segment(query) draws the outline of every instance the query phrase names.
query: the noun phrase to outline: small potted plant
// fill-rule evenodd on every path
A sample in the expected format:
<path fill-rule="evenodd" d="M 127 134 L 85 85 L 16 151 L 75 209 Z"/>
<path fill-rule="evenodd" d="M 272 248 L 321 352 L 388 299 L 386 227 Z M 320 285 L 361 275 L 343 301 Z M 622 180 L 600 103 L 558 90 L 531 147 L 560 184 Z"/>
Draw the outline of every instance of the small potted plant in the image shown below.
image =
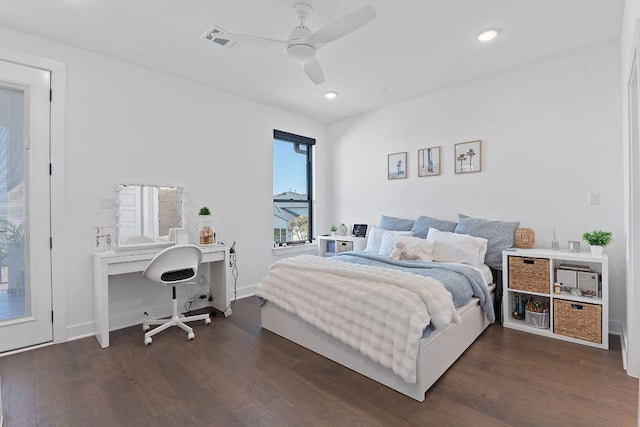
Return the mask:
<path fill-rule="evenodd" d="M 198 221 L 198 236 L 199 244 L 204 245 L 209 245 L 215 243 L 215 235 L 211 213 L 208 207 L 204 207 L 200 208 L 199 212 Z"/>
<path fill-rule="evenodd" d="M 604 247 L 610 244 L 613 240 L 612 233 L 608 231 L 599 230 L 595 230 L 591 232 L 585 232 L 582 237 L 586 241 L 590 244 L 592 255 L 602 255 Z"/>
<path fill-rule="evenodd" d="M 330 229 L 332 237 L 333 236 L 334 236 L 336 231 L 338 230 L 337 226 L 333 225 L 331 225 Z"/>

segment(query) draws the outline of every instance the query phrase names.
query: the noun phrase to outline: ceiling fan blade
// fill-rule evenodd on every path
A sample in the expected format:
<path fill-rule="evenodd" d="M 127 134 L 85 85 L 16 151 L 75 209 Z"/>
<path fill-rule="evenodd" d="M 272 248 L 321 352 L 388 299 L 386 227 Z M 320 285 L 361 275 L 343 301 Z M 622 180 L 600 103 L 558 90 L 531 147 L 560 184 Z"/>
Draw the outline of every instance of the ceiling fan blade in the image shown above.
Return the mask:
<path fill-rule="evenodd" d="M 286 46 L 289 42 L 286 40 L 280 40 L 257 36 L 252 35 L 248 35 L 227 33 L 221 33 L 219 32 L 213 33 L 209 31 L 202 36 L 202 37 L 209 40 L 218 39 L 223 40 L 236 41 L 250 44 L 271 45 L 281 45 Z"/>
<path fill-rule="evenodd" d="M 314 58 L 304 63 L 303 67 L 305 72 L 310 79 L 317 85 L 326 81 L 321 67 L 317 60 Z"/>
<path fill-rule="evenodd" d="M 367 5 L 336 20 L 308 36 L 306 40 L 307 41 L 320 44 L 329 42 L 340 38 L 354 31 L 363 26 L 375 18 L 377 14 L 371 5 Z"/>

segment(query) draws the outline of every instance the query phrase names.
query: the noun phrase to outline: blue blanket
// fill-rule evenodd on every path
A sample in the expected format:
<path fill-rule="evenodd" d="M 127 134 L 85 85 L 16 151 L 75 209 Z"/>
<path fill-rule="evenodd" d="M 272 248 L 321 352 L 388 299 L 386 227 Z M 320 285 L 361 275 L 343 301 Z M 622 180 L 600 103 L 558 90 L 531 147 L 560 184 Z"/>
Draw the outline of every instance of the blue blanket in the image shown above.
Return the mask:
<path fill-rule="evenodd" d="M 474 296 L 478 298 L 481 306 L 489 322 L 495 322 L 495 313 L 489 291 L 480 273 L 474 269 L 463 265 L 448 264 L 411 260 L 402 260 L 398 261 L 365 251 L 353 251 L 336 254 L 333 258 L 336 260 L 358 264 L 375 266 L 399 270 L 423 276 L 431 277 L 439 280 L 452 295 L 455 307 L 460 307 L 464 305 Z"/>

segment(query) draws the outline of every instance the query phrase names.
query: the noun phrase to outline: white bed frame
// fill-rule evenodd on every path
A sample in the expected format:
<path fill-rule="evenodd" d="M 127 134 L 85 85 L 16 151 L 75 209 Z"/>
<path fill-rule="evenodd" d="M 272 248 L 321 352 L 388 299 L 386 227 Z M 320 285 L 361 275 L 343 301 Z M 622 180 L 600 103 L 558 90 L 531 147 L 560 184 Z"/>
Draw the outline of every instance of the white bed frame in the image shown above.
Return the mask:
<path fill-rule="evenodd" d="M 458 310 L 462 320 L 460 324 L 449 325 L 444 331 L 433 332 L 430 337 L 421 339 L 417 360 L 417 380 L 415 384 L 407 383 L 389 369 L 373 361 L 356 350 L 320 330 L 296 316 L 267 301 L 261 308 L 262 327 L 380 383 L 421 402 L 425 400 L 425 393 L 489 325 L 477 298 L 473 299 Z"/>

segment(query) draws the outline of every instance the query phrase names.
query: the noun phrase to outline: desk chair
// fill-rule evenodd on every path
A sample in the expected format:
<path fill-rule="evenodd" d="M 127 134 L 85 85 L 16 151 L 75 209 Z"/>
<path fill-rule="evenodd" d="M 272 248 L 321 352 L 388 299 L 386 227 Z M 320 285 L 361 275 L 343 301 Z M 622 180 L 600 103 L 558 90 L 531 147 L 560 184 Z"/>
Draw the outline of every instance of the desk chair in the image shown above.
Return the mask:
<path fill-rule="evenodd" d="M 197 277 L 198 271 L 202 258 L 202 253 L 196 245 L 177 245 L 165 249 L 156 255 L 143 272 L 143 276 L 159 284 L 172 286 L 172 296 L 173 311 L 170 319 L 164 319 L 152 320 L 143 322 L 143 328 L 145 332 L 144 345 L 152 344 L 152 336 L 172 326 L 177 326 L 186 331 L 188 339 L 191 340 L 195 338 L 192 327 L 186 326 L 185 322 L 200 320 L 204 320 L 205 324 L 210 324 L 211 320 L 209 314 L 196 315 L 187 317 L 180 315 L 177 310 L 176 284 L 194 283 L 193 279 Z M 154 329 L 150 331 L 150 325 L 162 325 Z"/>

